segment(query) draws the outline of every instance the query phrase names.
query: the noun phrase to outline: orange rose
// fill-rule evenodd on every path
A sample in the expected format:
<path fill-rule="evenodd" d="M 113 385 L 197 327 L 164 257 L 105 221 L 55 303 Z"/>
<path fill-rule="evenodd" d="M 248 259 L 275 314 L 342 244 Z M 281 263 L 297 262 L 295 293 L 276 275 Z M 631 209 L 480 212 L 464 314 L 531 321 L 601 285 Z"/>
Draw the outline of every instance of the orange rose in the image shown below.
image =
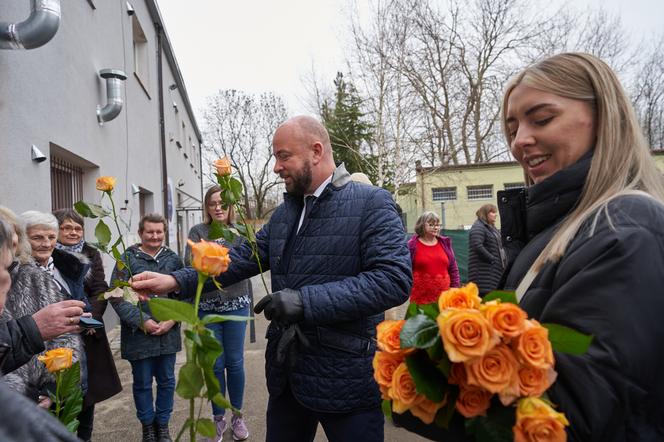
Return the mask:
<path fill-rule="evenodd" d="M 209 276 L 217 276 L 227 270 L 230 263 L 229 250 L 225 247 L 213 242 L 202 240 L 198 243 L 188 240 L 192 252 L 192 257 L 191 262 L 193 267 L 198 271 Z"/>
<path fill-rule="evenodd" d="M 428 424 L 432 423 L 439 409 L 446 405 L 447 400 L 447 396 L 442 402 L 435 403 L 425 397 L 422 400 L 411 408 L 410 411 L 414 416 L 419 418 L 423 423 Z"/>
<path fill-rule="evenodd" d="M 394 372 L 391 385 L 388 392 L 389 397 L 393 399 L 393 411 L 400 414 L 413 407 L 424 399 L 423 395 L 417 394 L 415 384 L 408 370 L 405 362 L 401 362 Z"/>
<path fill-rule="evenodd" d="M 116 178 L 109 176 L 102 176 L 96 179 L 96 189 L 105 192 L 109 192 L 113 190 L 116 182 Z"/>
<path fill-rule="evenodd" d="M 45 364 L 46 367 L 49 372 L 53 373 L 70 368 L 72 366 L 73 356 L 73 350 L 70 348 L 56 348 L 46 352 L 43 354 L 38 356 L 38 360 Z"/>
<path fill-rule="evenodd" d="M 522 334 L 517 338 L 515 347 L 517 358 L 520 362 L 535 367 L 545 369 L 552 367 L 554 362 L 552 347 L 548 337 L 548 330 L 540 325 L 536 320 L 526 320 L 526 328 Z"/>
<path fill-rule="evenodd" d="M 518 336 L 524 331 L 527 318 L 527 314 L 517 305 L 510 303 L 495 303 L 491 302 L 482 307 L 482 311 L 494 330 L 499 336 L 507 338 L 514 338 Z"/>
<path fill-rule="evenodd" d="M 228 158 L 226 156 L 224 157 L 216 160 L 213 164 L 217 171 L 217 175 L 224 176 L 231 175 L 232 171 L 232 167 L 230 162 Z"/>
<path fill-rule="evenodd" d="M 489 323 L 479 310 L 463 310 L 449 309 L 440 313 L 437 319 L 441 337 L 446 352 L 451 362 L 464 362 L 472 358 L 482 356 L 498 342 L 499 337 L 494 334 Z"/>
<path fill-rule="evenodd" d="M 537 397 L 544 393 L 553 383 L 557 376 L 556 371 L 552 368 L 545 369 L 533 367 L 526 365 L 522 365 L 518 372 L 519 388 L 519 394 L 522 396 L 532 396 Z"/>
<path fill-rule="evenodd" d="M 449 308 L 455 308 L 462 309 L 466 308 L 473 309 L 479 309 L 481 302 L 479 295 L 478 287 L 472 282 L 460 288 L 451 288 L 441 293 L 438 302 L 439 310 L 442 311 Z"/>
<path fill-rule="evenodd" d="M 401 349 L 400 344 L 400 333 L 406 321 L 404 320 L 385 320 L 378 324 L 377 329 L 377 345 L 380 350 L 393 355 L 404 356 L 416 350 L 413 348 Z"/>
<path fill-rule="evenodd" d="M 379 385 L 380 386 L 390 386 L 392 382 L 393 374 L 399 364 L 403 362 L 403 357 L 385 352 L 377 351 L 372 362 L 374 371 L 374 378 Z"/>
<path fill-rule="evenodd" d="M 465 365 L 462 363 L 453 363 L 450 370 L 450 374 L 448 379 L 448 383 L 457 385 L 462 386 L 467 386 L 468 382 L 467 379 L 467 375 Z"/>
<path fill-rule="evenodd" d="M 492 394 L 482 388 L 470 386 L 471 387 L 461 387 L 455 406 L 456 406 L 457 411 L 465 417 L 470 418 L 481 415 L 485 415 L 490 405 Z"/>
<path fill-rule="evenodd" d="M 481 357 L 470 360 L 466 364 L 466 369 L 469 385 L 474 385 L 485 389 L 492 393 L 498 393 L 514 385 L 515 390 L 518 383 L 517 373 L 518 371 L 518 363 L 511 350 L 506 344 L 498 344 Z"/>
<path fill-rule="evenodd" d="M 562 442 L 568 440 L 564 427 L 570 425 L 564 414 L 555 411 L 549 404 L 538 398 L 524 398 L 519 401 L 516 412 L 517 420 L 513 429 L 515 442 L 545 441 Z"/>

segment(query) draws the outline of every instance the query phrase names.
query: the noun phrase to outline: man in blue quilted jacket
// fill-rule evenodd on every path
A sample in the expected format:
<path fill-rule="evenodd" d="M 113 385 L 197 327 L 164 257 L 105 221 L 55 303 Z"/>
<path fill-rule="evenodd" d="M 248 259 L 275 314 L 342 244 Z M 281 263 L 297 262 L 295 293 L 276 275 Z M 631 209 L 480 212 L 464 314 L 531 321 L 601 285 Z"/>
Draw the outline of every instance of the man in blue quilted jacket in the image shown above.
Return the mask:
<path fill-rule="evenodd" d="M 263 268 L 271 270 L 272 292 L 257 303 L 254 311 L 263 313 L 271 322 L 267 330 L 266 368 L 267 385 L 270 394 L 267 411 L 267 442 L 313 441 L 319 422 L 330 441 L 382 441 L 384 424 L 380 406 L 380 394 L 372 375 L 372 360 L 375 350 L 376 325 L 382 320 L 384 311 L 406 301 L 412 284 L 411 265 L 401 222 L 391 195 L 383 189 L 351 181 L 343 165 L 335 166 L 329 135 L 323 125 L 311 117 L 297 116 L 277 127 L 273 140 L 274 170 L 284 181 L 288 193 L 269 221 L 257 234 L 258 249 Z M 178 288 L 182 294 L 194 293 L 197 281 L 195 270 L 188 268 L 166 275 L 146 273 L 136 276 L 133 283 L 134 289 L 163 294 Z M 217 278 L 222 285 L 229 285 L 257 274 L 259 270 L 248 245 L 231 249 L 232 262 L 228 271 Z"/>

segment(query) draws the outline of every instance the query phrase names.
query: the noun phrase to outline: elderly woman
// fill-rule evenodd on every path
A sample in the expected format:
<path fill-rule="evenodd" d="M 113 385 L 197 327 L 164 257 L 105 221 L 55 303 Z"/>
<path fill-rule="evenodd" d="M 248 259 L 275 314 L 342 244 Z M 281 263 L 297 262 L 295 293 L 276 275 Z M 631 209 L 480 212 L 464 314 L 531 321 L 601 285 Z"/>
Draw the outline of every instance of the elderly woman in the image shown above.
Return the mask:
<path fill-rule="evenodd" d="M 3 320 L 30 316 L 50 305 L 70 298 L 61 292 L 60 287 L 53 277 L 38 267 L 32 257 L 25 252 L 32 244 L 40 256 L 45 256 L 46 242 L 50 243 L 52 236 L 57 234 L 57 222 L 51 215 L 37 212 L 26 212 L 22 221 L 30 226 L 26 232 L 27 242 L 23 238 L 23 228 L 11 211 L 4 209 L 0 215 L 16 231 L 16 262 L 11 270 L 12 284 L 8 296 Z M 45 367 L 35 356 L 27 363 L 5 377 L 5 382 L 13 389 L 39 402 L 44 407 L 50 406 L 49 391 L 53 391 L 54 380 Z M 78 333 L 67 333 L 45 343 L 46 350 L 61 347 L 68 347 L 74 349 L 76 360 L 81 356 L 82 342 Z M 78 318 L 71 317 L 71 323 L 78 322 Z"/>
<path fill-rule="evenodd" d="M 500 233 L 495 226 L 498 213 L 497 207 L 492 204 L 485 204 L 476 211 L 477 219 L 471 227 L 469 235 L 469 251 L 468 272 L 469 280 L 477 284 L 481 296 L 497 288 L 503 272 L 505 263 L 505 254 L 502 247 Z"/>
<path fill-rule="evenodd" d="M 83 441 L 87 441 L 91 439 L 93 428 L 95 404 L 111 397 L 122 390 L 122 386 L 118 376 L 104 327 L 96 329 L 90 329 L 81 335 L 84 342 L 88 373 L 88 389 L 84 399 L 83 408 L 79 416 L 79 426 L 77 432 L 78 437 Z M 100 297 L 108 288 L 106 281 L 102 259 L 99 251 L 87 244 L 84 239 L 84 220 L 78 213 L 70 209 L 61 209 L 53 213 L 59 224 L 59 233 L 55 248 L 77 255 L 78 253 L 88 259 L 91 265 L 84 279 L 84 289 L 86 296 L 92 307 L 92 318 L 102 321 L 107 305 L 107 301 Z"/>
<path fill-rule="evenodd" d="M 441 291 L 460 286 L 460 278 L 457 263 L 450 238 L 440 235 L 440 219 L 434 212 L 426 211 L 418 219 L 415 226 L 415 234 L 408 242 L 413 268 L 413 285 L 410 297 L 411 302 L 418 304 L 426 304 L 436 301 Z"/>

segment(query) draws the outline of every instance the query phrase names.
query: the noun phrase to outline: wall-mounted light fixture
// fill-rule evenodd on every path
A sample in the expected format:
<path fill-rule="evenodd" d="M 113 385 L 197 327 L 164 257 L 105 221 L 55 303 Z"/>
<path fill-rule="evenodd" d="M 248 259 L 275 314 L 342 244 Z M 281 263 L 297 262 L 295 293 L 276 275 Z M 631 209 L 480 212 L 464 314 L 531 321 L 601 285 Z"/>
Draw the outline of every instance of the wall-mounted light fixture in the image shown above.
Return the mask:
<path fill-rule="evenodd" d="M 137 185 L 133 184 L 131 184 L 131 187 L 132 195 L 135 195 L 140 193 L 140 189 Z"/>
<path fill-rule="evenodd" d="M 34 145 L 31 145 L 31 158 L 33 162 L 39 163 L 44 162 L 47 158 L 47 156 L 38 149 L 36 145 L 32 144 Z"/>
<path fill-rule="evenodd" d="M 127 2 L 126 3 L 126 10 L 128 15 L 131 16 L 135 14 L 135 11 L 131 3 Z"/>

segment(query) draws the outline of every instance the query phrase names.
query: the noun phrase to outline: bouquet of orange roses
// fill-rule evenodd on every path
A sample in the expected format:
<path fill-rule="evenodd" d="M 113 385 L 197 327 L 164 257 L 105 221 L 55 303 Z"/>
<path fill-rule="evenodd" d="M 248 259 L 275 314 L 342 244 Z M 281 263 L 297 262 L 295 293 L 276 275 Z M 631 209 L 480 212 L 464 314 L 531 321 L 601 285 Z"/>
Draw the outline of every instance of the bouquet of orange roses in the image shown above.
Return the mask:
<path fill-rule="evenodd" d="M 546 397 L 546 391 L 556 379 L 553 350 L 580 355 L 587 350 L 592 338 L 560 325 L 539 323 L 530 319 L 518 305 L 514 292 L 493 292 L 481 299 L 476 284 L 470 283 L 464 287 L 450 289 L 441 293 L 437 302 L 423 305 L 411 304 L 405 320 L 384 320 L 377 328 L 378 349 L 373 362 L 375 379 L 379 386 L 383 400 L 383 410 L 387 416 L 409 412 L 424 423 L 446 428 L 456 412 L 465 419 L 465 433 L 479 441 L 514 440 L 518 441 L 543 440 L 566 440 L 565 426 L 569 425 L 563 413 L 557 412 Z"/>

